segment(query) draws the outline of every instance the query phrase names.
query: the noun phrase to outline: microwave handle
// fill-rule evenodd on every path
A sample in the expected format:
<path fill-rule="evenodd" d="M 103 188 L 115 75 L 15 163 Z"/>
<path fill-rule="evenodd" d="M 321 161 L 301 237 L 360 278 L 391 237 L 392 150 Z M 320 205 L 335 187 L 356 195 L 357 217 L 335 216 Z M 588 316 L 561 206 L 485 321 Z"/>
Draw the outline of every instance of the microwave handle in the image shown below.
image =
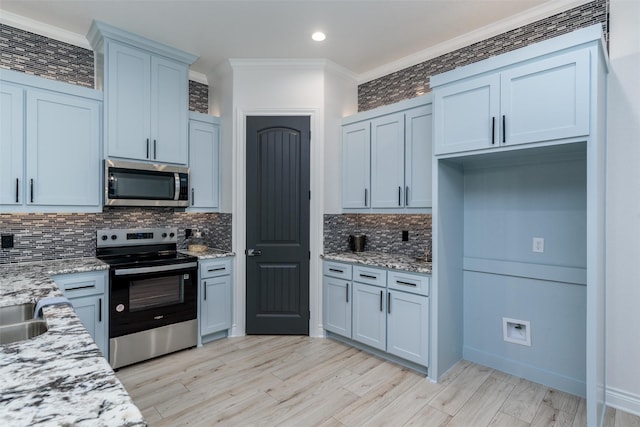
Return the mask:
<path fill-rule="evenodd" d="M 174 172 L 174 200 L 178 201 L 180 197 L 180 174 L 176 172 L 175 174 Z"/>

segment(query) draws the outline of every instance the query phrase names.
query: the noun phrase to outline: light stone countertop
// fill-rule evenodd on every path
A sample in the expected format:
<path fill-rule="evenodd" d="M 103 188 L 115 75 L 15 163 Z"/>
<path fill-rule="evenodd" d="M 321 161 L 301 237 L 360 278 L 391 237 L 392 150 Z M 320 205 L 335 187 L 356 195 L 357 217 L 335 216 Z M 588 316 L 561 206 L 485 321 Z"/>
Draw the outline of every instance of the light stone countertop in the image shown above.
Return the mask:
<path fill-rule="evenodd" d="M 0 345 L 0 424 L 10 426 L 44 425 L 51 426 L 147 426 L 146 421 L 71 307 L 67 304 L 43 308 L 48 331 L 30 340 Z M 36 302 L 42 298 L 62 296 L 62 292 L 51 279 L 52 275 L 108 270 L 108 265 L 94 258 L 77 259 L 0 265 L 0 306 Z"/>
<path fill-rule="evenodd" d="M 334 252 L 323 254 L 321 257 L 326 260 L 353 263 L 376 267 L 426 274 L 432 274 L 432 263 L 424 260 L 402 255 L 373 252 Z"/>
<path fill-rule="evenodd" d="M 221 249 L 211 248 L 204 252 L 194 252 L 186 250 L 179 250 L 179 252 L 192 256 L 198 257 L 199 260 L 212 259 L 226 257 L 232 257 L 236 255 L 234 252 L 229 251 L 225 251 Z"/>

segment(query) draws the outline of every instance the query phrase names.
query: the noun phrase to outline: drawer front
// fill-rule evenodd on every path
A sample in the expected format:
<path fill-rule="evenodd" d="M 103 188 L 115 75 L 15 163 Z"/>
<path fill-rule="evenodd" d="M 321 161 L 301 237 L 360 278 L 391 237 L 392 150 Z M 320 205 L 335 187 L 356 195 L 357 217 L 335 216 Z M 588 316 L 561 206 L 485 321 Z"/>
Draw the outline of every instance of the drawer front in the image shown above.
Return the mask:
<path fill-rule="evenodd" d="M 323 275 L 338 278 L 347 280 L 351 280 L 352 276 L 352 265 L 328 261 L 323 262 Z"/>
<path fill-rule="evenodd" d="M 200 261 L 199 270 L 199 278 L 202 279 L 221 276 L 227 275 L 231 274 L 231 259 L 215 259 L 211 260 Z"/>
<path fill-rule="evenodd" d="M 388 288 L 421 295 L 428 296 L 429 292 L 430 277 L 421 275 L 398 271 L 389 271 L 388 276 Z"/>
<path fill-rule="evenodd" d="M 366 267 L 358 266 L 354 266 L 353 271 L 353 281 L 372 285 L 382 287 L 386 287 L 386 270 L 382 269 Z"/>
<path fill-rule="evenodd" d="M 105 293 L 107 278 L 107 272 L 102 272 L 98 273 L 83 273 L 55 276 L 54 275 L 53 279 L 63 292 L 66 298 L 72 298 L 95 295 L 102 295 Z"/>

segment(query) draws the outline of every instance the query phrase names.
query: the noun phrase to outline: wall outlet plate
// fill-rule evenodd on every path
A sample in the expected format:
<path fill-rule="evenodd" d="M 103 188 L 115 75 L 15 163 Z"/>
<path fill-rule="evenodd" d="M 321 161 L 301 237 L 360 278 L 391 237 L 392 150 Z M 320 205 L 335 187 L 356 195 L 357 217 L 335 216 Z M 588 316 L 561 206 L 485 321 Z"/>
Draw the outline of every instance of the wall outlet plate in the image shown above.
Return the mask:
<path fill-rule="evenodd" d="M 536 253 L 543 253 L 544 251 L 544 238 L 538 237 L 534 237 L 533 240 L 533 244 L 532 251 Z"/>
<path fill-rule="evenodd" d="M 409 234 L 408 230 L 403 230 L 402 233 L 402 241 L 408 241 L 409 239 Z"/>
<path fill-rule="evenodd" d="M 3 234 L 0 236 L 1 240 L 1 248 L 4 249 L 9 249 L 14 247 L 14 235 L 12 234 Z"/>
<path fill-rule="evenodd" d="M 531 346 L 531 339 L 530 322 L 522 320 L 507 318 L 503 317 L 503 341 L 526 346 Z"/>

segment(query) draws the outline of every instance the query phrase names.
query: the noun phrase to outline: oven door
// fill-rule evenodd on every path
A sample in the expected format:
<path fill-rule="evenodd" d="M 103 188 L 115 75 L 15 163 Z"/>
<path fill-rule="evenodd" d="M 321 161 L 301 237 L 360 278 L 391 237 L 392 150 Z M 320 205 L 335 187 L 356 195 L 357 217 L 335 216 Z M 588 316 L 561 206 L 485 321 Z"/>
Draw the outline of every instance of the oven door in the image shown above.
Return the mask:
<path fill-rule="evenodd" d="M 180 264 L 126 268 L 112 268 L 110 274 L 110 282 L 109 337 L 113 338 L 197 318 L 197 262 Z"/>

